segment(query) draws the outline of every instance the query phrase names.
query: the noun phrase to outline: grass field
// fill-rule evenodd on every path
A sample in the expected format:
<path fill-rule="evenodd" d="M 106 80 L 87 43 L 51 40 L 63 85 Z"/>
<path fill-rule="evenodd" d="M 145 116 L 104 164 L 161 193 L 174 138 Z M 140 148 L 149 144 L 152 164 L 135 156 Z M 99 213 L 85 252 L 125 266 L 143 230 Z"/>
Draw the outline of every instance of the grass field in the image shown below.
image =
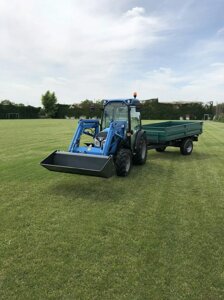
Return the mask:
<path fill-rule="evenodd" d="M 224 124 L 209 122 L 204 125 L 204 133 L 195 145 L 193 154 L 188 157 L 181 156 L 178 149 L 168 149 L 165 153 L 149 152 L 148 160 L 145 166 L 134 167 L 129 177 L 105 179 L 50 172 L 39 166 L 39 162 L 51 152 L 56 149 L 66 150 L 68 146 L 76 124 L 69 120 L 17 120 L 13 121 L 0 121 L 0 299 L 224 299 Z"/>

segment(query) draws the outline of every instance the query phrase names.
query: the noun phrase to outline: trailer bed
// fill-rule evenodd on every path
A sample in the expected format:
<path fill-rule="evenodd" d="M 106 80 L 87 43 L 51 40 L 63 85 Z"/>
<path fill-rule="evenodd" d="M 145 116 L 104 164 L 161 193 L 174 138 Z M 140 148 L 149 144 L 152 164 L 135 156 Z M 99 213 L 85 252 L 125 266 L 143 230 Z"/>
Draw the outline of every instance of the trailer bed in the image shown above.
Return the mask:
<path fill-rule="evenodd" d="M 166 144 L 169 142 L 177 140 L 186 138 L 187 137 L 196 137 L 203 132 L 202 131 L 203 122 L 197 121 L 194 122 L 190 121 L 169 121 L 167 122 L 163 122 L 143 125 L 142 128 L 146 133 L 147 141 L 149 145 L 152 144 Z"/>

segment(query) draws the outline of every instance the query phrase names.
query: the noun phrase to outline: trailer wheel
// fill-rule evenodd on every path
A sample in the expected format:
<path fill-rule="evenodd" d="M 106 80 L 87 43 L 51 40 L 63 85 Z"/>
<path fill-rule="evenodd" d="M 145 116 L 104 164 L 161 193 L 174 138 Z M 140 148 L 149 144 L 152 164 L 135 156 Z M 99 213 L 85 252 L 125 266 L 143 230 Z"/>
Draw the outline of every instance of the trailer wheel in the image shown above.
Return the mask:
<path fill-rule="evenodd" d="M 147 147 L 147 143 L 146 139 L 144 135 L 142 135 L 138 141 L 138 143 L 136 149 L 136 153 L 133 157 L 133 163 L 137 165 L 141 165 L 145 164 L 145 163 L 147 159 L 147 153 L 148 155 Z"/>
<path fill-rule="evenodd" d="M 180 147 L 180 151 L 182 155 L 190 155 L 192 153 L 193 149 L 193 143 L 192 139 L 188 138 L 184 139 L 181 143 Z"/>
<path fill-rule="evenodd" d="M 158 148 L 154 149 L 158 152 L 164 152 L 166 148 L 166 146 Z"/>
<path fill-rule="evenodd" d="M 117 176 L 121 176 L 123 177 L 127 176 L 130 172 L 132 165 L 132 154 L 130 150 L 129 149 L 121 148 L 118 152 L 115 161 L 115 165 Z"/>

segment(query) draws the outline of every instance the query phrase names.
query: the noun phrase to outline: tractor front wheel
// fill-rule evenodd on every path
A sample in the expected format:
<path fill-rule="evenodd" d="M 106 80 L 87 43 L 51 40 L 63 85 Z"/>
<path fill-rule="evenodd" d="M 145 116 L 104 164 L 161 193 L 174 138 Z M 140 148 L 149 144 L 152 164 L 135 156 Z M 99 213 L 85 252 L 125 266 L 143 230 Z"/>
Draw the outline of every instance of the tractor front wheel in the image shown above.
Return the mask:
<path fill-rule="evenodd" d="M 123 177 L 127 176 L 130 172 L 132 165 L 132 154 L 130 150 L 129 149 L 121 148 L 118 152 L 115 161 L 115 165 L 117 176 L 121 176 Z"/>

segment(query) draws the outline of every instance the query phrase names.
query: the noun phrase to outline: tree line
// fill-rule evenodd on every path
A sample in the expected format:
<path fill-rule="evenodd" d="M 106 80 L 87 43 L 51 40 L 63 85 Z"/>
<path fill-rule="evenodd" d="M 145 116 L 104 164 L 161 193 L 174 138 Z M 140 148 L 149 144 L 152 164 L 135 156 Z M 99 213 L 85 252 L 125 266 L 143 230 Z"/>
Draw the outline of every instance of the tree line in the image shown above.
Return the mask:
<path fill-rule="evenodd" d="M 60 104 L 57 102 L 57 98 L 54 92 L 47 91 L 41 98 L 41 102 L 44 108 L 39 107 L 27 106 L 20 104 L 16 104 L 8 100 L 4 100 L 0 102 L 0 118 L 3 119 L 11 117 L 28 118 L 61 118 L 70 117 L 81 118 L 79 117 L 91 118 L 95 117 L 100 118 L 102 111 L 102 101 L 100 100 L 95 101 L 86 99 L 80 103 L 75 103 L 71 105 L 65 104 Z M 157 98 L 149 100 L 141 101 L 141 111 L 142 119 L 160 120 L 167 119 L 173 120 L 181 118 L 179 117 L 186 118 L 188 115 L 191 120 L 197 119 L 202 120 L 206 114 L 212 119 L 217 114 L 217 106 L 220 112 L 222 111 L 218 104 L 215 108 L 212 102 L 208 104 L 204 104 L 200 102 L 188 103 L 160 103 Z"/>
<path fill-rule="evenodd" d="M 219 103 L 221 104 L 216 105 L 215 111 L 216 110 L 215 116 L 215 120 L 217 121 L 224 122 L 224 103 Z"/>
<path fill-rule="evenodd" d="M 32 119 L 39 118 L 40 108 L 38 107 L 34 107 L 29 105 L 25 106 L 24 104 L 20 103 L 21 104 L 16 104 L 12 102 L 9 100 L 4 100 L 0 102 L 0 119 L 18 118 L 25 119 Z"/>

